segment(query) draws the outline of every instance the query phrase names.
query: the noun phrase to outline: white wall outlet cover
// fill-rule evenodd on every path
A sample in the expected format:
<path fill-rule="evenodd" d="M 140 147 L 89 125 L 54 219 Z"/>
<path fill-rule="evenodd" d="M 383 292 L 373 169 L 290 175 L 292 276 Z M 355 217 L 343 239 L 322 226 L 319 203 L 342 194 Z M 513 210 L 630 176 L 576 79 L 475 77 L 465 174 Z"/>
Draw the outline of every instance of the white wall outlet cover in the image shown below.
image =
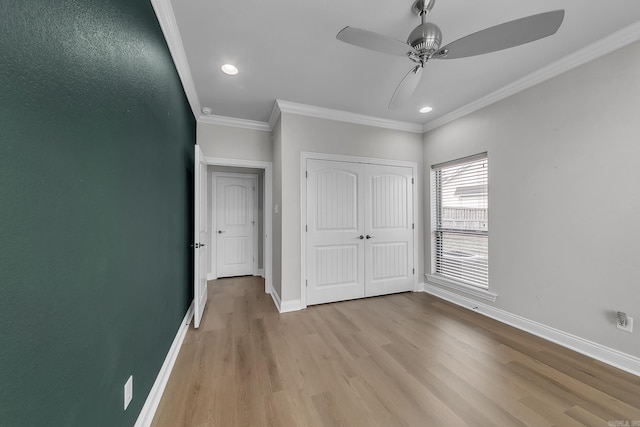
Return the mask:
<path fill-rule="evenodd" d="M 131 375 L 128 379 L 124 386 L 124 410 L 126 410 L 132 399 L 133 395 L 133 376 Z"/>
<path fill-rule="evenodd" d="M 627 317 L 627 324 L 626 326 L 622 326 L 618 321 L 617 326 L 617 328 L 624 331 L 631 333 L 633 332 L 633 318 L 628 316 Z"/>

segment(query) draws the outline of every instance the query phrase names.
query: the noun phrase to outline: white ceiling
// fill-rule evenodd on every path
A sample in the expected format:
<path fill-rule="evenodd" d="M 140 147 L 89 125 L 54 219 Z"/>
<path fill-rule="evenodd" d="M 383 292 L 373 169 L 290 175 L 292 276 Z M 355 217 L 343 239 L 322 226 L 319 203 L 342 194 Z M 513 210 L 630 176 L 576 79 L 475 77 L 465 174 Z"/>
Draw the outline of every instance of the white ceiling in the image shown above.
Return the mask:
<path fill-rule="evenodd" d="M 443 45 L 478 30 L 529 15 L 557 9 L 566 9 L 565 21 L 555 36 L 507 50 L 472 58 L 428 62 L 423 80 L 411 100 L 401 108 L 388 111 L 389 100 L 396 86 L 412 65 L 408 58 L 389 56 L 355 47 L 336 40 L 336 33 L 347 25 L 372 30 L 404 41 L 420 19 L 410 11 L 413 0 L 170 0 L 200 107 L 210 107 L 214 115 L 263 122 L 268 121 L 276 99 L 410 123 L 426 124 L 464 107 L 577 51 L 607 38 L 618 31 L 633 24 L 633 39 L 640 39 L 637 29 L 640 18 L 640 0 L 614 0 L 606 2 L 591 0 L 541 0 L 533 1 L 493 0 L 438 0 L 427 20 L 437 24 L 443 32 Z M 236 77 L 225 76 L 219 69 L 223 63 L 234 63 L 241 71 Z M 416 112 L 423 104 L 434 107 L 432 114 L 424 115 Z M 171 50 L 176 58 L 175 44 Z"/>

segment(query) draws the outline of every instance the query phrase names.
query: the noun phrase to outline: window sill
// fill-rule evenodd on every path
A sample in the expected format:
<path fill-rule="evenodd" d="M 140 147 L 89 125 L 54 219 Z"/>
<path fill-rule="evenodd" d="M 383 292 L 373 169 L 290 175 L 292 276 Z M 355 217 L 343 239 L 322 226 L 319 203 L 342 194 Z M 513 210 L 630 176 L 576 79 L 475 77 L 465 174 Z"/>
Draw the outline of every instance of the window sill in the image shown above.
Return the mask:
<path fill-rule="evenodd" d="M 431 275 L 425 274 L 427 281 L 432 284 L 452 289 L 464 293 L 490 301 L 495 302 L 498 295 L 483 289 L 451 280 L 437 275 Z"/>

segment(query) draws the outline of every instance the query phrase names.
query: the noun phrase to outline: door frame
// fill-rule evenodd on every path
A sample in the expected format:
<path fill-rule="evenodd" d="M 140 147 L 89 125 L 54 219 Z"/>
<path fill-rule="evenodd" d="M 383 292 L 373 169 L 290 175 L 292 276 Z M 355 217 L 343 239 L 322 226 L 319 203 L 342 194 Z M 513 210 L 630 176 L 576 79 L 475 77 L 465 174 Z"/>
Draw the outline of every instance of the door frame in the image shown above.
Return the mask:
<path fill-rule="evenodd" d="M 211 267 L 211 272 L 214 278 L 218 278 L 217 267 L 217 244 L 218 234 L 213 231 L 217 229 L 216 225 L 217 221 L 217 178 L 223 177 L 253 179 L 255 188 L 258 184 L 258 175 L 247 173 L 212 172 L 212 188 L 210 194 L 212 198 L 211 209 L 211 230 L 212 242 L 210 256 Z M 258 266 L 258 226 L 254 222 L 253 234 L 254 244 L 253 242 L 252 253 L 253 260 L 252 267 L 252 274 L 259 277 Z M 258 193 L 254 187 L 253 198 L 253 216 L 255 222 L 258 218 Z M 264 231 L 264 223 L 263 228 Z"/>
<path fill-rule="evenodd" d="M 420 181 L 418 175 L 418 166 L 417 162 L 413 162 L 366 157 L 310 152 L 302 151 L 300 155 L 300 198 L 301 202 L 300 231 L 301 239 L 300 243 L 301 257 L 300 298 L 300 305 L 301 309 L 307 308 L 307 294 L 306 290 L 307 272 L 307 239 L 306 235 L 307 211 L 307 183 L 306 162 L 311 159 L 318 160 L 336 161 L 393 166 L 407 167 L 412 169 L 413 195 L 413 222 L 415 225 L 413 231 L 413 263 L 415 271 L 413 282 L 414 293 L 420 290 L 418 277 L 419 275 L 419 232 L 422 228 L 419 220 L 420 216 L 418 197 L 420 186 Z"/>
<path fill-rule="evenodd" d="M 272 162 L 268 162 L 239 159 L 212 157 L 205 157 L 204 158 L 207 165 L 216 166 L 223 166 L 245 168 L 260 169 L 264 169 L 263 192 L 264 197 L 263 218 L 263 263 L 265 283 L 265 293 L 272 294 L 272 282 L 272 213 L 271 209 L 272 205 L 272 191 L 273 181 Z"/>

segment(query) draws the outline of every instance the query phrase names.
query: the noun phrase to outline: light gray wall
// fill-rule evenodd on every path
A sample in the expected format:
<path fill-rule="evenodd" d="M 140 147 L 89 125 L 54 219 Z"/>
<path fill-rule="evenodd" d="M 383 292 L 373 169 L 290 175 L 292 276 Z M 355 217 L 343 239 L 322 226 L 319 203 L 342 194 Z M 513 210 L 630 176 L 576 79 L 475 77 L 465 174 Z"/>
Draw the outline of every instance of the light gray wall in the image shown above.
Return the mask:
<path fill-rule="evenodd" d="M 280 295 L 283 301 L 292 301 L 300 299 L 301 268 L 300 235 L 300 214 L 301 210 L 300 191 L 300 153 L 304 151 L 417 162 L 418 166 L 418 173 L 422 174 L 423 138 L 420 134 L 377 128 L 286 113 L 282 113 L 280 135 L 274 142 L 274 177 L 277 159 L 281 157 L 281 189 L 280 220 L 283 227 L 281 247 L 281 266 L 282 270 L 281 281 L 282 291 Z M 421 231 L 419 244 L 421 259 L 423 244 Z M 420 217 L 415 219 L 418 225 L 423 222 Z M 423 269 L 417 268 L 419 275 Z M 416 200 L 419 205 L 422 201 Z"/>
<path fill-rule="evenodd" d="M 208 253 L 208 273 L 211 274 L 213 269 L 213 262 L 212 253 L 214 250 L 216 231 L 211 228 L 213 213 L 213 195 L 214 191 L 213 177 L 213 173 L 217 172 L 243 174 L 253 174 L 258 176 L 257 183 L 258 200 L 256 225 L 258 228 L 258 268 L 264 268 L 264 247 L 264 173 L 263 169 L 246 168 L 209 165 L 207 169 L 208 193 L 208 197 L 207 222 L 209 230 Z"/>
<path fill-rule="evenodd" d="M 254 130 L 202 123 L 197 122 L 197 144 L 201 146 L 204 154 L 208 157 L 216 157 L 234 159 L 251 160 L 268 162 L 272 162 L 272 153 L 271 132 Z"/>
<path fill-rule="evenodd" d="M 613 312 L 619 309 L 640 320 L 640 107 L 640 43 L 636 43 L 426 134 L 424 155 L 426 170 L 434 164 L 486 151 L 489 157 L 490 237 L 490 290 L 499 294 L 495 307 L 632 355 L 640 356 L 639 330 L 631 334 L 616 329 Z M 426 244 L 425 268 L 430 271 L 431 248 Z M 429 220 L 429 193 L 425 190 L 426 215 Z"/>

